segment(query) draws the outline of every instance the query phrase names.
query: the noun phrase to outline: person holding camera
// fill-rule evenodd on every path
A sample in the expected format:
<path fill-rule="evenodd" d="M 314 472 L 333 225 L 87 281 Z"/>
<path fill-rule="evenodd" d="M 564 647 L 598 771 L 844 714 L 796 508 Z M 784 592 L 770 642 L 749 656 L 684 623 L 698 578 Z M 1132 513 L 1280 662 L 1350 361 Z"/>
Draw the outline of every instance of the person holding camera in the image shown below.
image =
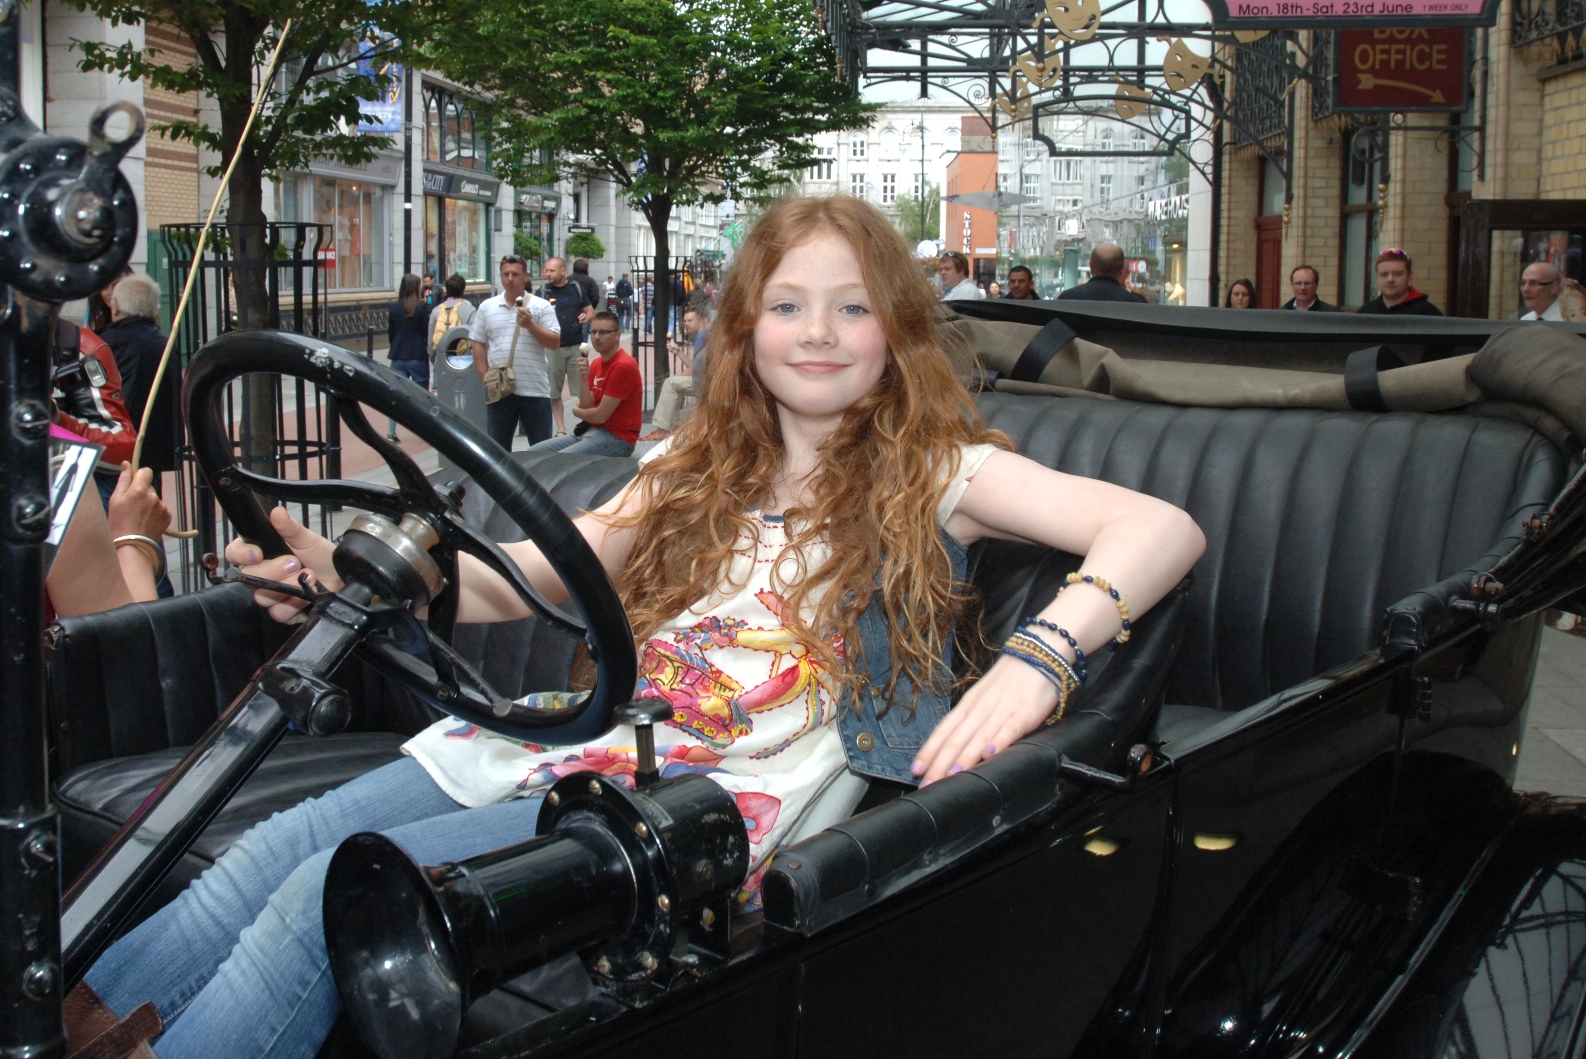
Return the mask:
<path fill-rule="evenodd" d="M 589 329 L 594 357 L 581 357 L 575 366 L 579 382 L 579 397 L 570 414 L 582 421 L 573 433 L 534 444 L 531 449 L 625 457 L 632 454 L 642 419 L 643 385 L 637 362 L 621 348 L 619 320 L 614 312 L 602 309 L 594 315 Z"/>
<path fill-rule="evenodd" d="M 546 348 L 555 349 L 560 339 L 554 307 L 546 301 L 525 292 L 528 276 L 526 259 L 511 253 L 500 260 L 501 293 L 480 303 L 469 324 L 474 366 L 486 388 L 488 435 L 509 452 L 519 427 L 532 444 L 552 437 L 552 399 L 547 379 Z"/>

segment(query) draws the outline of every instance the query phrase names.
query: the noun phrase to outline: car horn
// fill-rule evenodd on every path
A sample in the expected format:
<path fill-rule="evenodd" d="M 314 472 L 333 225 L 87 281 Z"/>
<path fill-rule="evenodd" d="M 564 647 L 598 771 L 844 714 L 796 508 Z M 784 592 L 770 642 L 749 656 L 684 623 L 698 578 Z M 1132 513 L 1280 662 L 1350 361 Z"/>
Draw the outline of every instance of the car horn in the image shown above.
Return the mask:
<path fill-rule="evenodd" d="M 475 999 L 516 975 L 569 952 L 579 952 L 592 972 L 617 982 L 643 982 L 668 963 L 681 942 L 725 960 L 731 897 L 745 880 L 750 860 L 746 828 L 734 798 L 711 779 L 695 772 L 661 780 L 656 768 L 651 724 L 672 713 L 666 702 L 652 699 L 617 709 L 618 722 L 635 723 L 639 741 L 636 789 L 590 772 L 563 777 L 546 794 L 533 839 L 462 861 L 421 866 L 383 835 L 357 834 L 340 844 L 328 867 L 324 895 L 324 929 L 330 964 L 344 1006 L 368 1046 L 381 1056 L 442 1057 L 455 1053 L 464 1014 Z"/>

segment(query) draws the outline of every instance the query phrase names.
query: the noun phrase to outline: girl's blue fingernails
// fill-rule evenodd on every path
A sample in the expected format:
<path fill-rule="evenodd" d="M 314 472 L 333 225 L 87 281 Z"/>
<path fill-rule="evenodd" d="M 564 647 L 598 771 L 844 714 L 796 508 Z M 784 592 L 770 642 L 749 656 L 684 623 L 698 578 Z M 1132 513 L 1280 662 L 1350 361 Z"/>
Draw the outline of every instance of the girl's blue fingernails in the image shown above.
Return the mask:
<path fill-rule="evenodd" d="M 998 748 L 994 745 L 988 745 L 982 749 L 985 756 L 993 756 L 998 752 Z"/>
<path fill-rule="evenodd" d="M 255 551 L 248 551 L 244 557 L 244 562 L 248 564 L 256 564 L 262 561 L 262 555 Z"/>
<path fill-rule="evenodd" d="M 955 774 L 964 771 L 964 766 L 955 762 L 948 770 L 949 774 Z"/>
<path fill-rule="evenodd" d="M 288 573 L 296 572 L 301 566 L 295 558 L 287 558 L 283 564 L 283 569 Z"/>
<path fill-rule="evenodd" d="M 925 780 L 918 786 L 922 789 L 930 785 L 933 781 L 929 780 Z"/>
<path fill-rule="evenodd" d="M 911 774 L 920 775 L 925 771 L 925 764 L 920 760 L 916 760 L 911 763 L 910 768 Z"/>

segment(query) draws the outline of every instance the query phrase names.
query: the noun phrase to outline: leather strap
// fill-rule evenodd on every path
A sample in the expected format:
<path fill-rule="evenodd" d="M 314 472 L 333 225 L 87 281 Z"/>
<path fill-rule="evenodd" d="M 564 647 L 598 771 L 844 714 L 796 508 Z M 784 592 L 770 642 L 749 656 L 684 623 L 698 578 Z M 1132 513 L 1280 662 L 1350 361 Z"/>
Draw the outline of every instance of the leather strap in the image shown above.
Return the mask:
<path fill-rule="evenodd" d="M 1075 332 L 1060 317 L 1053 317 L 1030 341 L 1020 355 L 1008 377 L 1014 380 L 1025 382 L 1038 382 L 1046 367 L 1065 345 L 1077 337 Z"/>
<path fill-rule="evenodd" d="M 1388 345 L 1378 345 L 1357 350 L 1348 356 L 1345 367 L 1346 398 L 1351 408 L 1362 411 L 1381 412 L 1389 411 L 1380 389 L 1378 379 L 1379 372 L 1405 366 L 1405 362 Z"/>
<path fill-rule="evenodd" d="M 67 1036 L 67 1059 L 141 1059 L 154 1055 L 145 1042 L 163 1032 L 163 1024 L 154 1005 L 148 1001 L 140 1005 L 124 1019 L 118 1019 L 113 1011 L 85 984 L 80 984 L 64 999 L 63 1014 Z"/>

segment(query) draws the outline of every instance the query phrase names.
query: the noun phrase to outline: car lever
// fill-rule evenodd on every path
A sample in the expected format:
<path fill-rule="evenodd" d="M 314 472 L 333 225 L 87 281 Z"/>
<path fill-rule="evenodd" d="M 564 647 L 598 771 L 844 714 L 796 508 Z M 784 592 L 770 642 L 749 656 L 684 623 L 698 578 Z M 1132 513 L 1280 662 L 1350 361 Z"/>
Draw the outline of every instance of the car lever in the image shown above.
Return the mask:
<path fill-rule="evenodd" d="M 307 570 L 299 574 L 296 586 L 244 574 L 238 566 L 228 566 L 222 574 L 217 574 L 220 564 L 220 558 L 213 553 L 205 553 L 201 561 L 210 585 L 242 584 L 252 588 L 272 591 L 312 603 L 320 596 L 327 594 L 327 590 L 313 579 Z"/>
<path fill-rule="evenodd" d="M 637 758 L 635 785 L 640 788 L 646 787 L 659 780 L 660 776 L 655 756 L 653 725 L 671 718 L 673 710 L 669 702 L 659 697 L 632 701 L 617 707 L 613 712 L 613 719 L 620 724 L 631 724 L 635 726 Z"/>

